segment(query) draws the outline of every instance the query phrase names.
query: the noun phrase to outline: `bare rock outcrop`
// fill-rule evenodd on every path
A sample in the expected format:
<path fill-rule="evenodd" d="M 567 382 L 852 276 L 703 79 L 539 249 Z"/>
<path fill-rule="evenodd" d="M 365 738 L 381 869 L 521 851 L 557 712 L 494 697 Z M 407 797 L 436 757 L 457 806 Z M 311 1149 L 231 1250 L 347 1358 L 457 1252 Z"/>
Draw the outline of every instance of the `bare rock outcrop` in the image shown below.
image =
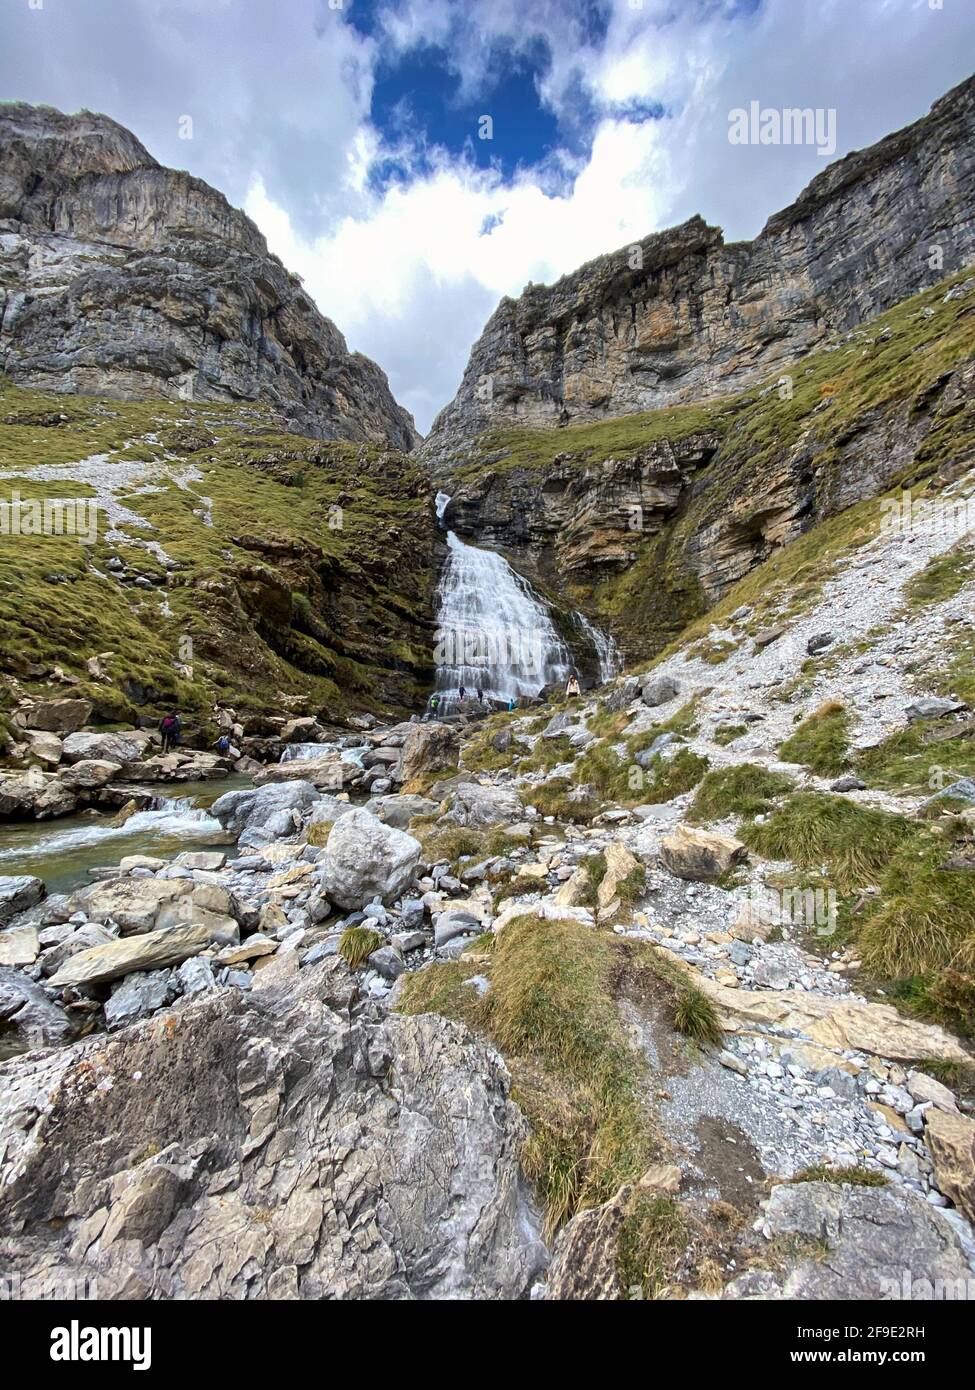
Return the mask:
<path fill-rule="evenodd" d="M 0 1252 L 4 1269 L 33 1291 L 85 1280 L 98 1298 L 295 1298 L 375 1299 L 520 1297 L 546 1257 L 519 1176 L 519 1150 L 526 1125 L 509 1097 L 509 1077 L 498 1055 L 463 1027 L 434 1017 L 385 1015 L 357 1003 L 355 982 L 336 959 L 300 971 L 294 957 L 260 971 L 251 992 L 213 991 L 144 1022 L 54 1051 L 32 1053 L 6 1062 L 0 1100 Z"/>
<path fill-rule="evenodd" d="M 130 132 L 105 116 L 86 112 L 68 116 L 51 108 L 12 103 L 0 111 L 0 366 L 16 384 L 40 390 L 118 397 L 265 403 L 284 428 L 313 437 L 387 443 L 407 451 L 419 440 L 411 418 L 393 399 L 385 375 L 373 361 L 349 350 L 342 335 L 268 248 L 256 226 L 212 187 L 187 173 L 161 167 Z"/>

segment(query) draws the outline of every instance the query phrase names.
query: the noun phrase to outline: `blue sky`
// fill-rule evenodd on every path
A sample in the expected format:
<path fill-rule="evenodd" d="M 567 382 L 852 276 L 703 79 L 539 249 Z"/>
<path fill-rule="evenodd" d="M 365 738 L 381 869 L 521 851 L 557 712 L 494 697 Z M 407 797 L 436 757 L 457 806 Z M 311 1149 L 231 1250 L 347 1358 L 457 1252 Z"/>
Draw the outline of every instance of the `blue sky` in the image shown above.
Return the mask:
<path fill-rule="evenodd" d="M 975 5 L 963 0 L 825 0 L 42 0 L 0 0 L 0 97 L 103 110 L 133 130 L 159 160 L 206 178 L 247 211 L 351 343 L 377 360 L 423 431 L 457 388 L 471 344 L 503 294 L 518 294 L 528 281 L 548 282 L 585 260 L 699 212 L 733 239 L 755 236 L 770 213 L 787 204 L 827 162 L 812 148 L 731 146 L 727 113 L 747 104 L 835 108 L 839 156 L 923 115 L 933 100 L 968 74 L 975 48 Z M 192 116 L 192 139 L 180 139 L 182 116 Z M 493 121 L 492 139 L 478 138 L 484 115 Z"/>

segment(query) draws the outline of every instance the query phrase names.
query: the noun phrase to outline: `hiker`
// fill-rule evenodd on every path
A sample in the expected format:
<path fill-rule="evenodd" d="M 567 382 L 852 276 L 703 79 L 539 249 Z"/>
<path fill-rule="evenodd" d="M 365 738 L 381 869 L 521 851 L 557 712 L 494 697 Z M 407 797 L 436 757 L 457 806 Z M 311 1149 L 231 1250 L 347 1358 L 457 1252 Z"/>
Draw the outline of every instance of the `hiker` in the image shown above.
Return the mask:
<path fill-rule="evenodd" d="M 163 717 L 159 725 L 159 731 L 162 737 L 162 752 L 167 752 L 179 745 L 182 729 L 182 721 L 178 709 L 174 709 L 171 713 Z"/>
<path fill-rule="evenodd" d="M 466 692 L 465 688 L 462 684 L 459 688 L 459 697 L 460 701 L 464 701 Z"/>
<path fill-rule="evenodd" d="M 218 738 L 215 746 L 218 753 L 222 756 L 227 756 L 230 750 L 231 744 L 229 736 L 225 733 Z"/>
<path fill-rule="evenodd" d="M 507 708 L 508 712 L 512 712 L 515 708 L 515 701 L 513 697 L 508 699 Z"/>
<path fill-rule="evenodd" d="M 476 692 L 477 699 L 479 704 L 483 703 L 483 688 L 478 688 Z"/>
<path fill-rule="evenodd" d="M 574 672 L 569 678 L 566 687 L 566 696 L 569 698 L 580 696 L 580 684 Z"/>
<path fill-rule="evenodd" d="M 439 703 L 439 699 L 436 693 L 431 695 L 429 702 L 429 707 L 431 712 L 436 712 Z"/>

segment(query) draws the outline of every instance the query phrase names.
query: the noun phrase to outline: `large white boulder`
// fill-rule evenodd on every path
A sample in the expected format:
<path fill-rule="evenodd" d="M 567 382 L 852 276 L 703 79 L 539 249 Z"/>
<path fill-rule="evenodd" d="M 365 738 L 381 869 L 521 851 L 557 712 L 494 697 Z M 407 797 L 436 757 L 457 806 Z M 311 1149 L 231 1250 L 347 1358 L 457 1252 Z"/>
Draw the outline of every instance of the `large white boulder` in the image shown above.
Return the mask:
<path fill-rule="evenodd" d="M 343 909 L 359 909 L 378 896 L 386 903 L 399 896 L 410 886 L 421 852 L 420 843 L 413 837 L 382 822 L 365 810 L 356 809 L 341 817 L 331 831 L 320 863 L 322 889 L 330 900 Z"/>

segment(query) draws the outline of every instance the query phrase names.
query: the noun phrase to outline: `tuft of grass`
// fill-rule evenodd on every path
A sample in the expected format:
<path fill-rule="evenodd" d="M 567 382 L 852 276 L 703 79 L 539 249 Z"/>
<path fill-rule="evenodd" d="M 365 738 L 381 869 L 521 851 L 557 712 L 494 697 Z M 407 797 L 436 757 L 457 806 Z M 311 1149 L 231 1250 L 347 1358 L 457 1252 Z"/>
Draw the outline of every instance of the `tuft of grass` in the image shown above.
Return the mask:
<path fill-rule="evenodd" d="M 733 724 L 724 726 L 716 731 L 713 737 L 713 741 L 720 746 L 724 747 L 733 742 L 747 731 L 748 726 L 744 724 Z"/>
<path fill-rule="evenodd" d="M 723 1038 L 723 1033 L 712 1001 L 699 989 L 691 983 L 684 982 L 677 987 L 674 1005 L 674 1021 L 677 1031 L 702 1046 L 719 1046 Z"/>
<path fill-rule="evenodd" d="M 375 931 L 358 926 L 352 926 L 344 931 L 338 945 L 338 952 L 351 968 L 355 969 L 362 965 L 373 952 L 383 945 L 383 937 Z"/>
<path fill-rule="evenodd" d="M 625 1184 L 635 1182 L 655 1155 L 656 1145 L 644 1099 L 644 1063 L 628 1044 L 616 1009 L 614 988 L 619 959 L 616 939 L 568 919 L 550 920 L 527 915 L 512 920 L 496 937 L 491 959 L 491 992 L 475 1004 L 463 991 L 463 973 L 454 964 L 431 966 L 409 977 L 398 1007 L 409 1014 L 434 1008 L 483 1028 L 503 1054 L 514 1079 L 514 1093 L 531 1131 L 522 1155 L 523 1165 L 545 1204 L 547 1230 L 552 1232 L 577 1210 L 605 1202 Z"/>
<path fill-rule="evenodd" d="M 797 792 L 781 807 L 774 809 L 764 824 L 745 824 L 738 832 L 749 848 L 765 858 L 791 861 L 801 868 L 817 871 L 824 869 L 839 892 L 846 892 L 879 882 L 896 852 L 916 834 L 915 827 L 902 817 L 857 805 L 841 797 L 817 792 Z"/>
<path fill-rule="evenodd" d="M 893 790 L 934 793 L 945 781 L 975 775 L 975 725 L 961 724 L 947 731 L 955 736 L 946 739 L 943 730 L 929 727 L 921 720 L 891 735 L 878 744 L 859 753 L 856 759 L 856 770 L 869 784 Z"/>
<path fill-rule="evenodd" d="M 695 823 L 721 820 L 733 815 L 752 816 L 769 811 L 775 799 L 793 790 L 794 782 L 786 776 L 753 764 L 746 763 L 709 771 L 699 786 L 690 808 L 688 818 Z"/>
<path fill-rule="evenodd" d="M 956 595 L 972 577 L 975 569 L 975 554 L 970 546 L 957 546 L 934 558 L 905 584 L 904 593 L 908 606 L 915 610 L 932 604 L 945 602 Z"/>
<path fill-rule="evenodd" d="M 836 1184 L 848 1184 L 866 1187 L 883 1187 L 887 1185 L 887 1179 L 883 1174 L 858 1166 L 835 1167 L 822 1163 L 807 1166 L 785 1181 L 791 1184 L 807 1182 L 828 1182 Z"/>
<path fill-rule="evenodd" d="M 849 730 L 849 715 L 844 706 L 836 701 L 827 701 L 801 723 L 792 736 L 780 746 L 780 755 L 784 761 L 799 763 L 824 776 L 840 774 L 849 764 L 848 738 Z"/>
<path fill-rule="evenodd" d="M 676 1281 L 680 1264 L 687 1247 L 689 1236 L 686 1217 L 679 1203 L 668 1197 L 637 1192 L 632 1194 L 620 1228 L 617 1244 L 617 1275 L 620 1286 L 627 1298 L 634 1296 L 644 1299 L 656 1299 L 665 1295 Z"/>
<path fill-rule="evenodd" d="M 582 800 L 568 798 L 574 786 L 567 778 L 554 778 L 544 783 L 522 789 L 521 794 L 524 803 L 535 807 L 542 816 L 553 816 L 560 821 L 579 824 L 589 824 L 601 809 L 601 801 L 588 797 Z"/>

